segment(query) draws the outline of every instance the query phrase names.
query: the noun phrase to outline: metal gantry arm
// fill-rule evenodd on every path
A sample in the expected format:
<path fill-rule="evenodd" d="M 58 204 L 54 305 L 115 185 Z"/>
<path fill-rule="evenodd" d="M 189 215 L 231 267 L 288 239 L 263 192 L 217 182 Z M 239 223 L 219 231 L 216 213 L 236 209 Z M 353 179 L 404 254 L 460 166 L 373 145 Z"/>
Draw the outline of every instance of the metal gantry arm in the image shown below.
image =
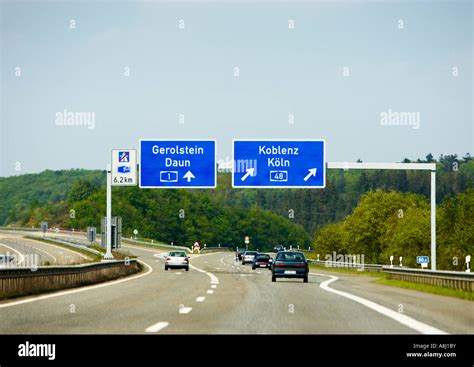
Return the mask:
<path fill-rule="evenodd" d="M 354 162 L 327 162 L 327 169 L 342 169 L 346 170 L 355 169 L 363 169 L 392 170 L 425 170 L 431 172 L 430 205 L 431 209 L 431 231 L 430 235 L 431 239 L 431 270 L 436 270 L 436 163 L 368 163 L 360 162 L 362 163 Z"/>

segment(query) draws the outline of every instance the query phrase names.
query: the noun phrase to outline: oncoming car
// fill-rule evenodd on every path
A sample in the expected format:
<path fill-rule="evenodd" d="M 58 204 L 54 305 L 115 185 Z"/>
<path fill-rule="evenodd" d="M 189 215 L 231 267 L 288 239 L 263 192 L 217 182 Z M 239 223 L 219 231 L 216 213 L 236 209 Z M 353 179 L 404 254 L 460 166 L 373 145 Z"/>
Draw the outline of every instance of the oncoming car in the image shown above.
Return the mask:
<path fill-rule="evenodd" d="M 252 263 L 254 258 L 257 253 L 256 251 L 245 251 L 243 255 L 242 256 L 242 265 L 244 265 L 247 263 Z"/>
<path fill-rule="evenodd" d="M 302 252 L 290 251 L 286 251 L 284 252 L 279 252 L 276 256 L 275 260 L 272 265 L 272 282 L 276 282 L 276 278 L 302 278 L 306 284 L 308 280 L 309 267 L 304 255 Z"/>
<path fill-rule="evenodd" d="M 184 251 L 171 251 L 165 258 L 165 271 L 166 271 L 170 268 L 183 268 L 187 271 L 189 271 L 189 259 L 187 255 Z"/>

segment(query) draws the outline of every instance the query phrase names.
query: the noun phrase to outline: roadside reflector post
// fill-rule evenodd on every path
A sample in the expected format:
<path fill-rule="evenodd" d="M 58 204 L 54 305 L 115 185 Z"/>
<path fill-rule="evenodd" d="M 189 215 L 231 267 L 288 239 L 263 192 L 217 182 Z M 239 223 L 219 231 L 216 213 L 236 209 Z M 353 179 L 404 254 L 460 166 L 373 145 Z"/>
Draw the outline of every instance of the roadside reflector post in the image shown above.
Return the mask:
<path fill-rule="evenodd" d="M 467 255 L 465 259 L 466 265 L 466 272 L 470 272 L 470 266 L 471 256 L 469 255 Z"/>
<path fill-rule="evenodd" d="M 403 258 L 401 255 L 399 258 L 399 266 L 402 267 L 403 267 L 403 266 L 402 262 Z"/>
<path fill-rule="evenodd" d="M 393 268 L 393 263 L 394 257 L 392 254 L 390 257 L 390 268 Z"/>

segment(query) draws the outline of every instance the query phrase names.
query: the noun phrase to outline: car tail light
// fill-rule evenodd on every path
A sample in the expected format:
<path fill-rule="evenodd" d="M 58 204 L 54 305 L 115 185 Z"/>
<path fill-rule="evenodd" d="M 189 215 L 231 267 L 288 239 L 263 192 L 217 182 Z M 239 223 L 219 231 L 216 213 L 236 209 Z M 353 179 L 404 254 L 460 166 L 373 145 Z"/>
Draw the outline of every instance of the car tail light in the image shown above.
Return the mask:
<path fill-rule="evenodd" d="M 187 258 L 184 259 L 185 262 L 189 262 L 189 259 Z"/>
<path fill-rule="evenodd" d="M 285 266 L 285 264 L 280 262 L 276 262 L 275 261 L 274 266 Z"/>
<path fill-rule="evenodd" d="M 166 258 L 166 261 L 171 261 L 171 258 L 167 257 L 169 258 Z"/>
<path fill-rule="evenodd" d="M 299 264 L 295 264 L 292 266 L 297 267 L 304 267 L 307 265 L 303 263 Z"/>

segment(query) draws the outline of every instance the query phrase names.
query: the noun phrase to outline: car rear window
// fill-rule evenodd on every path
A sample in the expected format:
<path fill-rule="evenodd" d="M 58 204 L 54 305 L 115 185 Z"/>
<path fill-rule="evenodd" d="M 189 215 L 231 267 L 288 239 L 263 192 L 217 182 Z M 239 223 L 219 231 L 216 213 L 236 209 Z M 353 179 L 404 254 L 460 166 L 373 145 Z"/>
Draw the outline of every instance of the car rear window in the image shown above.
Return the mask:
<path fill-rule="evenodd" d="M 183 252 L 170 252 L 169 256 L 174 257 L 186 257 L 186 254 Z"/>
<path fill-rule="evenodd" d="M 268 260 L 269 258 L 269 256 L 267 255 L 259 255 L 257 258 L 257 260 Z"/>
<path fill-rule="evenodd" d="M 284 253 L 279 253 L 277 256 L 277 260 L 286 261 L 304 261 L 305 259 L 303 254 L 299 253 L 283 252 Z"/>

